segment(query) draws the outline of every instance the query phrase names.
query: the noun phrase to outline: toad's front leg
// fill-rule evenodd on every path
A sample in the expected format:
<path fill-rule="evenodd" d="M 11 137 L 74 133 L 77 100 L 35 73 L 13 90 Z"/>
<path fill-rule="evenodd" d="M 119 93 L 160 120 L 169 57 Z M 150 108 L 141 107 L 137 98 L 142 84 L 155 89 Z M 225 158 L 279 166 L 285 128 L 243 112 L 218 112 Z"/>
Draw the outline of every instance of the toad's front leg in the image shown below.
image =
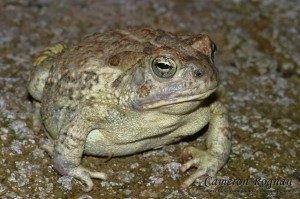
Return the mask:
<path fill-rule="evenodd" d="M 61 129 L 58 139 L 54 142 L 54 149 L 52 155 L 52 163 L 54 167 L 60 174 L 64 175 L 68 175 L 76 178 L 83 182 L 86 186 L 82 189 L 87 192 L 93 189 L 93 183 L 91 178 L 106 179 L 107 175 L 101 172 L 93 172 L 88 169 L 81 166 L 81 159 L 84 149 L 86 140 L 92 126 L 94 126 L 93 122 L 91 122 L 92 118 L 88 118 L 83 115 L 89 112 L 85 108 L 84 113 L 79 113 L 69 122 Z"/>
<path fill-rule="evenodd" d="M 209 124 L 209 128 L 206 143 L 207 151 L 202 151 L 193 147 L 187 147 L 182 153 L 181 157 L 184 162 L 191 157 L 191 159 L 185 163 L 183 165 L 180 169 L 181 172 L 185 172 L 192 167 L 196 167 L 197 171 L 184 181 L 181 185 L 181 189 L 185 189 L 190 185 L 198 178 L 203 175 L 214 176 L 217 172 L 226 162 L 229 156 L 231 148 L 231 134 L 226 113 L 226 110 L 221 103 L 215 102 L 210 106 L 211 112 L 211 118 Z"/>

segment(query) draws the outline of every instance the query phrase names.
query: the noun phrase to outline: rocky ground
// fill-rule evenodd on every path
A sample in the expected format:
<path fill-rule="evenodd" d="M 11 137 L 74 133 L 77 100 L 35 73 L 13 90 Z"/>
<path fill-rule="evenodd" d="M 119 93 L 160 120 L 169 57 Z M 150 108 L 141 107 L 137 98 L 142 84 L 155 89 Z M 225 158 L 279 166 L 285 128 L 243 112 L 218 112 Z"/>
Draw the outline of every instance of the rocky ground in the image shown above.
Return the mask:
<path fill-rule="evenodd" d="M 0 198 L 188 198 L 298 198 L 300 194 L 300 164 L 299 160 L 300 144 L 300 33 L 300 0 L 266 0 L 262 1 L 250 0 L 219 1 L 215 0 L 163 1 L 147 0 L 143 1 L 105 0 L 100 1 L 84 0 L 66 0 L 62 1 L 38 0 L 1 0 L 0 5 Z M 178 190 L 179 184 L 188 176 L 178 173 L 180 151 L 187 145 L 204 147 L 203 137 L 196 137 L 159 149 L 126 157 L 109 159 L 94 157 L 83 157 L 83 165 L 112 174 L 110 179 L 106 181 L 94 180 L 95 187 L 93 191 L 88 193 L 81 192 L 79 182 L 69 177 L 61 176 L 51 168 L 50 158 L 39 146 L 39 140 L 44 137 L 43 133 L 34 133 L 32 129 L 32 100 L 28 95 L 26 86 L 32 61 L 39 51 L 51 43 L 62 41 L 72 42 L 92 32 L 125 27 L 129 25 L 146 25 L 177 33 L 208 33 L 217 43 L 218 49 L 216 64 L 220 71 L 222 83 L 218 92 L 221 100 L 225 103 L 229 111 L 233 135 L 233 147 L 229 161 L 218 174 L 220 179 L 230 179 L 249 180 L 249 185 L 233 185 L 205 186 L 201 179 L 184 192 Z M 268 186 L 272 179 L 291 181 L 285 184 Z M 260 179 L 260 184 L 254 184 L 256 179 Z"/>

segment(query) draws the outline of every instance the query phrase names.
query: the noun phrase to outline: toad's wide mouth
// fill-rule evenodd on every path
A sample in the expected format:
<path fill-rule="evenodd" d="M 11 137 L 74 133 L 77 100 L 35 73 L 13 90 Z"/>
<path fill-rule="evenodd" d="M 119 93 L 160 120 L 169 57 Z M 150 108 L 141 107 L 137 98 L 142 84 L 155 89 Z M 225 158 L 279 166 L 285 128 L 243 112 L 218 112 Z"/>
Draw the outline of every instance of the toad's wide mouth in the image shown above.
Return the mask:
<path fill-rule="evenodd" d="M 196 100 L 200 101 L 206 98 L 214 92 L 217 88 L 217 86 L 213 88 L 205 91 L 206 92 L 201 93 L 193 94 L 195 92 L 190 91 L 179 93 L 174 93 L 167 95 L 162 96 L 160 95 L 152 96 L 147 99 L 137 100 L 133 101 L 132 103 L 132 107 L 137 110 L 150 109 L 158 108 L 164 106 L 180 103 L 188 102 Z M 193 89 L 196 90 L 196 89 L 197 88 Z"/>

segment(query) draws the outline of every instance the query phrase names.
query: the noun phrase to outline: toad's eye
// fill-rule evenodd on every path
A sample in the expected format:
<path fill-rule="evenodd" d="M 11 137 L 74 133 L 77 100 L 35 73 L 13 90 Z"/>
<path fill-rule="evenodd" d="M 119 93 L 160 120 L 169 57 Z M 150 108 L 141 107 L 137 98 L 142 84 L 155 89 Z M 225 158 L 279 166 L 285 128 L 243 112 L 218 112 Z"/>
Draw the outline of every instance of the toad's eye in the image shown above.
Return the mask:
<path fill-rule="evenodd" d="M 170 78 L 174 76 L 176 72 L 177 68 L 177 66 L 174 60 L 170 58 L 162 56 L 155 58 L 152 62 L 152 69 L 155 75 L 156 75 L 161 78 Z"/>

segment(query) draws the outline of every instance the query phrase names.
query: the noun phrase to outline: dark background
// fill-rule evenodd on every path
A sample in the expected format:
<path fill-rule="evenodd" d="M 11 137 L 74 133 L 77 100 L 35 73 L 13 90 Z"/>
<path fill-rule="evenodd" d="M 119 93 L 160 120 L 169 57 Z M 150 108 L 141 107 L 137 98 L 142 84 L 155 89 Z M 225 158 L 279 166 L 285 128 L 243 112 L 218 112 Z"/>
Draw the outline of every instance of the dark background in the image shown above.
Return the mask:
<path fill-rule="evenodd" d="M 188 144 L 204 148 L 203 137 L 185 141 L 159 149 L 127 157 L 115 158 L 108 161 L 104 158 L 84 157 L 83 164 L 92 169 L 115 174 L 107 181 L 94 180 L 94 190 L 86 194 L 82 192 L 77 181 L 67 177 L 62 177 L 52 169 L 49 156 L 38 147 L 39 140 L 45 135 L 32 132 L 32 103 L 26 90 L 26 84 L 33 59 L 45 46 L 60 41 L 73 42 L 92 32 L 125 27 L 129 25 L 145 25 L 179 33 L 208 33 L 218 45 L 216 64 L 220 72 L 222 83 L 218 92 L 221 100 L 228 107 L 233 135 L 233 146 L 229 161 L 218 174 L 223 177 L 254 180 L 257 176 L 268 179 L 293 179 L 293 186 L 281 186 L 272 188 L 284 191 L 299 190 L 300 186 L 293 173 L 300 170 L 299 156 L 300 140 L 300 52 L 300 2 L 280 0 L 253 1 L 182 0 L 172 1 L 138 0 L 104 0 L 100 1 L 84 0 L 67 0 L 61 1 L 39 0 L 0 0 L 0 197 L 5 198 L 155 198 L 184 198 L 207 197 L 222 198 L 229 193 L 207 193 L 199 180 L 183 193 L 178 191 L 179 184 L 188 176 L 179 174 L 178 169 L 181 164 L 179 158 L 181 150 Z M 297 198 L 296 191 L 288 193 L 267 192 L 266 188 L 250 186 L 246 189 L 253 191 L 252 196 L 247 193 L 232 193 L 227 197 L 269 198 L 284 197 Z M 217 190 L 242 190 L 247 188 L 239 186 L 208 187 Z M 188 174 L 192 174 L 192 169 Z"/>

